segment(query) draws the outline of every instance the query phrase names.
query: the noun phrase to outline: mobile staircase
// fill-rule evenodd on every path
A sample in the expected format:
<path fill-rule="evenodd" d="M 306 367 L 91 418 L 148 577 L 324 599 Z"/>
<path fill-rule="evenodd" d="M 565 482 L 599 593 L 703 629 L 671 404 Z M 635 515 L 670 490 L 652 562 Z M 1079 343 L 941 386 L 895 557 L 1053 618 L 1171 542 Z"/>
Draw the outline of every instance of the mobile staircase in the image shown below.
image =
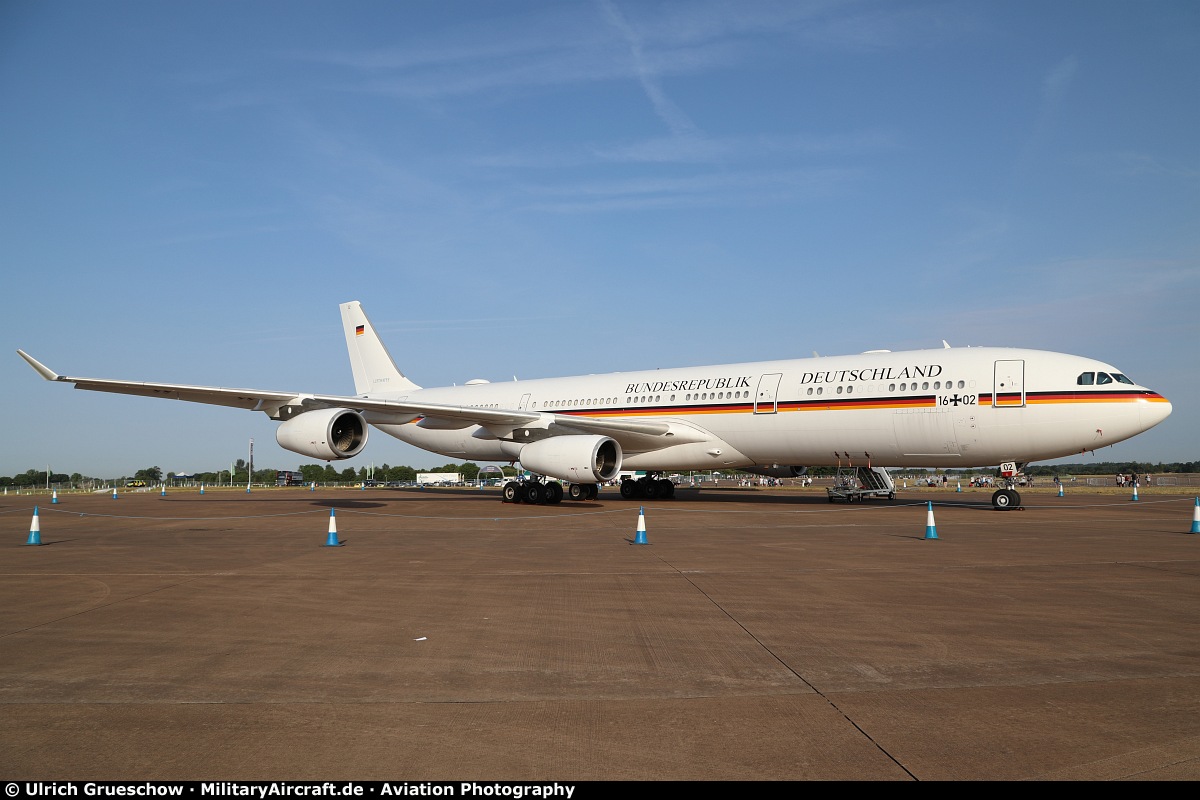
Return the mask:
<path fill-rule="evenodd" d="M 847 502 L 860 502 L 867 497 L 883 497 L 890 501 L 895 498 L 895 485 L 887 470 L 883 468 L 861 467 L 839 467 L 832 486 L 827 488 L 828 501 L 843 500 Z"/>

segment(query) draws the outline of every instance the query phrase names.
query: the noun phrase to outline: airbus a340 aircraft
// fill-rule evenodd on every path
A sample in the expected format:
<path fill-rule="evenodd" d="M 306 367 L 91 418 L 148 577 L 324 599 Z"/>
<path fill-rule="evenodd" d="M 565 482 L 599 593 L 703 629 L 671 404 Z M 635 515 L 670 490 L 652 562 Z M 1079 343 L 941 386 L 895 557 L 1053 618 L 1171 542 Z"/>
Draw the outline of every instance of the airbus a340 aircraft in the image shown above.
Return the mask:
<path fill-rule="evenodd" d="M 1029 462 L 1083 453 L 1123 441 L 1162 422 L 1173 409 L 1165 397 L 1132 381 L 1115 367 L 1093 359 L 1039 350 L 987 347 L 950 348 L 744 363 L 495 383 L 476 379 L 455 387 L 421 388 L 400 372 L 357 300 L 340 306 L 355 385 L 353 397 L 60 376 L 24 352 L 17 351 L 46 380 L 70 383 L 81 389 L 166 398 L 262 411 L 278 422 L 277 441 L 284 448 L 312 458 L 331 461 L 352 458 L 365 448 L 370 426 L 423 449 L 453 458 L 516 463 L 534 474 L 563 480 L 572 499 L 595 498 L 598 484 L 614 480 L 623 470 L 647 472 L 642 478 L 622 482 L 622 497 L 666 497 L 675 487 L 662 473 L 691 470 L 741 469 L 774 476 L 800 475 L 810 466 L 866 464 L 877 473 L 888 467 L 999 467 L 1002 475 L 1013 475 Z M 505 499 L 538 503 L 562 500 L 562 484 L 534 479 L 505 486 Z M 994 506 L 1003 510 L 1020 504 L 1013 488 L 1001 488 L 992 497 Z"/>

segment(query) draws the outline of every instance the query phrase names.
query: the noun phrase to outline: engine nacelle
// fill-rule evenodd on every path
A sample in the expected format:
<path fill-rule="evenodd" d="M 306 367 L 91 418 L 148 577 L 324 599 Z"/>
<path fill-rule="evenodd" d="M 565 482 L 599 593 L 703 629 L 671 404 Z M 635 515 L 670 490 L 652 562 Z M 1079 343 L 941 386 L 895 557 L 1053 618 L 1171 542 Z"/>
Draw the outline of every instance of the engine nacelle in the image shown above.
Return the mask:
<path fill-rule="evenodd" d="M 278 444 L 285 449 L 311 457 L 329 461 L 351 458 L 362 451 L 367 441 L 368 427 L 362 415 L 357 411 L 333 408 L 305 412 L 280 424 L 276 434 Z"/>
<path fill-rule="evenodd" d="M 807 474 L 808 466 L 778 466 L 766 467 L 756 466 L 754 467 L 743 467 L 739 469 L 742 471 L 774 478 L 794 478 L 801 477 Z"/>
<path fill-rule="evenodd" d="M 608 437 L 597 435 L 563 435 L 554 436 L 524 445 L 521 449 L 519 459 L 522 467 L 532 472 L 575 483 L 594 483 L 605 482 L 615 479 L 619 473 L 623 455 L 619 443 Z"/>

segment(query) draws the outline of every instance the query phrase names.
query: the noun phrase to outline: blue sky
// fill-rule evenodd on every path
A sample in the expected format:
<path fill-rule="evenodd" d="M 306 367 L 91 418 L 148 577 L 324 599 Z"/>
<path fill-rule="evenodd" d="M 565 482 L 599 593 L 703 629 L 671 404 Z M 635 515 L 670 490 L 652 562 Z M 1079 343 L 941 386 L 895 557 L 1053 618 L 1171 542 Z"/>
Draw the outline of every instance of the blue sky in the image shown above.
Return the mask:
<path fill-rule="evenodd" d="M 156 465 L 167 471 L 222 469 L 255 443 L 255 465 L 291 468 L 310 461 L 280 449 L 263 414 L 74 390 L 41 381 L 14 352 L 19 346 L 63 374 L 333 393 L 353 391 L 336 304 L 361 299 L 403 371 L 424 386 L 722 362 L 952 345 L 1016 345 L 1102 358 L 1172 400 L 1175 413 L 1155 430 L 1086 458 L 1183 462 L 1200 458 L 1197 363 L 1200 293 L 1200 3 L 1186 2 L 528 2 L 6 2 L 0 5 L 0 250 L 7 366 L 0 370 L 0 410 L 6 423 L 0 475 L 41 468 L 113 477 Z M 378 433 L 351 466 L 447 463 Z"/>

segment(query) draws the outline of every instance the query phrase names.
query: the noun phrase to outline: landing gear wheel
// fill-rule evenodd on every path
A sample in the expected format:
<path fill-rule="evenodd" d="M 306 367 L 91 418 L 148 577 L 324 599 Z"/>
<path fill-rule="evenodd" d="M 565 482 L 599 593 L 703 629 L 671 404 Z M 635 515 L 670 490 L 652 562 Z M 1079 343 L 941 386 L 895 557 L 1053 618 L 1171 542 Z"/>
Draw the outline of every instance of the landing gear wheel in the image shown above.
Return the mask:
<path fill-rule="evenodd" d="M 546 487 L 539 483 L 531 482 L 525 486 L 525 496 L 526 502 L 533 504 L 543 504 L 546 502 L 547 492 Z"/>
<path fill-rule="evenodd" d="M 658 482 L 654 480 L 647 480 L 642 488 L 646 499 L 657 499 L 660 495 L 660 486 Z"/>
<path fill-rule="evenodd" d="M 585 500 L 596 500 L 598 495 L 599 487 L 595 484 L 590 484 L 586 486 Z"/>
<path fill-rule="evenodd" d="M 1016 491 L 1009 489 L 1000 489 L 995 492 L 992 497 L 992 503 L 995 510 L 1007 511 L 1020 505 L 1020 496 Z"/>
<path fill-rule="evenodd" d="M 587 487 L 579 484 L 570 484 L 568 491 L 568 495 L 571 500 L 582 500 L 587 499 Z"/>
<path fill-rule="evenodd" d="M 636 483 L 631 480 L 626 480 L 621 483 L 620 491 L 622 498 L 628 500 L 637 498 L 638 488 Z"/>
<path fill-rule="evenodd" d="M 546 483 L 547 495 L 545 502 L 552 505 L 560 503 L 564 496 L 564 491 L 561 484 L 557 482 Z"/>
<path fill-rule="evenodd" d="M 657 481 L 658 487 L 658 492 L 659 496 L 665 499 L 673 498 L 675 485 L 672 481 L 664 478 Z"/>
<path fill-rule="evenodd" d="M 503 502 L 516 503 L 520 503 L 520 497 L 519 484 L 514 481 L 510 481 L 503 486 L 502 493 Z"/>

